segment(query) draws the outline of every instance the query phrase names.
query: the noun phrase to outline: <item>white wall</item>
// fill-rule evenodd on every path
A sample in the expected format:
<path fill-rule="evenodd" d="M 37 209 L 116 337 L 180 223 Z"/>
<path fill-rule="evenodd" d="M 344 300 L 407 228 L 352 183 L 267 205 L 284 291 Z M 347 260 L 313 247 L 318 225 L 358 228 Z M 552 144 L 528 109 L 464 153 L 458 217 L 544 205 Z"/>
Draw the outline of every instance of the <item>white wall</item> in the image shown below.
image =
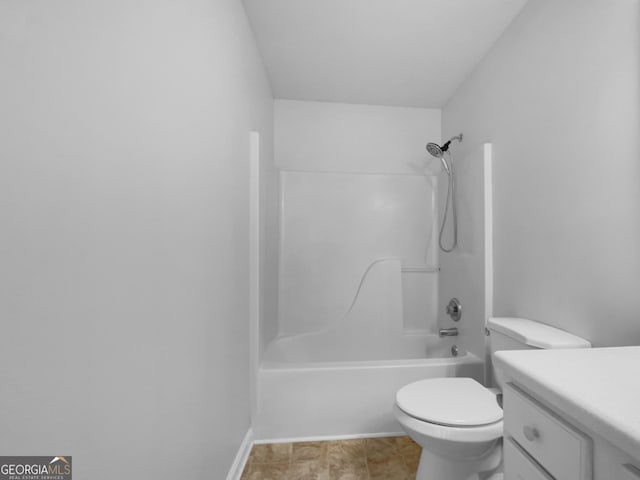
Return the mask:
<path fill-rule="evenodd" d="M 278 167 L 287 170 L 330 172 L 414 174 L 422 174 L 425 168 L 439 168 L 439 162 L 426 159 L 425 146 L 428 141 L 440 141 L 441 113 L 439 109 L 410 108 L 321 102 L 311 102 L 284 100 L 275 100 L 275 160 Z"/>
<path fill-rule="evenodd" d="M 639 84 L 639 17 L 637 0 L 532 0 L 443 110 L 444 138 L 464 131 L 465 141 L 456 148 L 457 155 L 465 155 L 486 140 L 494 143 L 494 194 L 495 314 L 530 317 L 564 328 L 591 340 L 596 345 L 640 344 L 640 214 Z"/>
<path fill-rule="evenodd" d="M 324 0 L 320 1 L 298 0 L 244 0 L 272 84 L 275 96 L 279 98 L 379 105 L 441 107 L 522 8 L 527 0 L 392 0 Z"/>
<path fill-rule="evenodd" d="M 267 140 L 272 136 L 272 98 L 241 3 L 235 0 L 24 1 L 0 2 L 0 213 L 2 233 L 0 244 L 0 450 L 5 455 L 72 454 L 77 478 L 110 479 L 115 473 L 104 465 L 115 464 L 120 478 L 224 478 L 250 422 L 248 300 L 248 178 L 249 130 L 259 130 Z M 263 155 L 271 157 L 268 141 Z"/>

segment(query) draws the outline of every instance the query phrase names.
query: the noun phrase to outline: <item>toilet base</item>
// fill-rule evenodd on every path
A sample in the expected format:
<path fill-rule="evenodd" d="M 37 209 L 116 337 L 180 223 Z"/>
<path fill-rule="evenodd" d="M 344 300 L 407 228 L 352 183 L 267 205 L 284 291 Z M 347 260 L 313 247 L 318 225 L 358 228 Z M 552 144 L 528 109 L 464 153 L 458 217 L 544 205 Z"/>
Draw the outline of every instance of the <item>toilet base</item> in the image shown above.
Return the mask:
<path fill-rule="evenodd" d="M 478 458 L 466 460 L 455 460 L 437 455 L 430 451 L 423 448 L 416 477 L 416 480 L 497 480 L 502 478 L 502 444 L 500 439 L 495 446 L 488 450 L 486 454 Z"/>

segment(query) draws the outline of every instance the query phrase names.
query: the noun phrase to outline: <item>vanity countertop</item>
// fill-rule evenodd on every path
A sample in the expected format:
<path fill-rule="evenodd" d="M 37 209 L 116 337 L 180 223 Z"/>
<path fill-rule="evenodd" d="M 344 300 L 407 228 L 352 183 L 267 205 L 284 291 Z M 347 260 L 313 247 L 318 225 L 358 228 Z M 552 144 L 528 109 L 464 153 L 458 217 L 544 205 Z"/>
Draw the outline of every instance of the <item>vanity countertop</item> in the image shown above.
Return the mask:
<path fill-rule="evenodd" d="M 640 459 L 640 347 L 593 348 L 589 349 L 500 351 L 495 354 L 495 360 L 498 367 L 503 369 L 508 379 L 512 379 L 552 405 L 558 410 L 566 413 L 587 428 L 635 458 Z"/>

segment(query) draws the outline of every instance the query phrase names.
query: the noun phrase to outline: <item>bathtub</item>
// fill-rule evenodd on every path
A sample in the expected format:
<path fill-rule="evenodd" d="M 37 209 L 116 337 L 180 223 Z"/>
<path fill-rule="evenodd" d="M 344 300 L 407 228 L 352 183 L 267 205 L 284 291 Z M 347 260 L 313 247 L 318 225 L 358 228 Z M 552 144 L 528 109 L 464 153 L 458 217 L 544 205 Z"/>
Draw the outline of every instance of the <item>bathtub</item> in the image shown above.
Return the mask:
<path fill-rule="evenodd" d="M 276 339 L 268 347 L 258 374 L 258 408 L 254 424 L 254 432 L 256 440 L 309 439 L 384 435 L 402 433 L 393 416 L 392 409 L 396 391 L 408 383 L 427 378 L 461 376 L 471 377 L 483 382 L 483 363 L 478 357 L 461 351 L 454 357 L 450 351 L 456 340 L 453 336 L 443 340 L 432 334 L 416 334 L 403 336 L 376 349 L 359 349 L 357 343 L 351 342 L 348 346 L 329 342 L 324 338 L 303 335 Z"/>

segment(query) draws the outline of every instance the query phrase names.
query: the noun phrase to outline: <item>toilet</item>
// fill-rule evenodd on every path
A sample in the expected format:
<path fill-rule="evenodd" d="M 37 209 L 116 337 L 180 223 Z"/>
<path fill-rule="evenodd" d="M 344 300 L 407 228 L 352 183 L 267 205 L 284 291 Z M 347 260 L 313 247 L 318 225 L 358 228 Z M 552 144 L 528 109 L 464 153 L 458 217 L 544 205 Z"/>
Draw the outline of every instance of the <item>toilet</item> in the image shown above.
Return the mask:
<path fill-rule="evenodd" d="M 396 418 L 407 433 L 422 449 L 416 480 L 457 480 L 502 479 L 502 455 L 503 413 L 496 396 L 502 390 L 503 382 L 502 373 L 498 369 L 493 371 L 494 381 L 498 388 L 488 388 L 471 378 L 454 377 L 426 379 L 406 385 L 397 392 L 393 410 Z M 591 348 L 590 342 L 567 332 L 535 321 L 521 318 L 490 318 L 486 324 L 490 334 L 490 346 L 491 357 L 499 350 Z"/>

